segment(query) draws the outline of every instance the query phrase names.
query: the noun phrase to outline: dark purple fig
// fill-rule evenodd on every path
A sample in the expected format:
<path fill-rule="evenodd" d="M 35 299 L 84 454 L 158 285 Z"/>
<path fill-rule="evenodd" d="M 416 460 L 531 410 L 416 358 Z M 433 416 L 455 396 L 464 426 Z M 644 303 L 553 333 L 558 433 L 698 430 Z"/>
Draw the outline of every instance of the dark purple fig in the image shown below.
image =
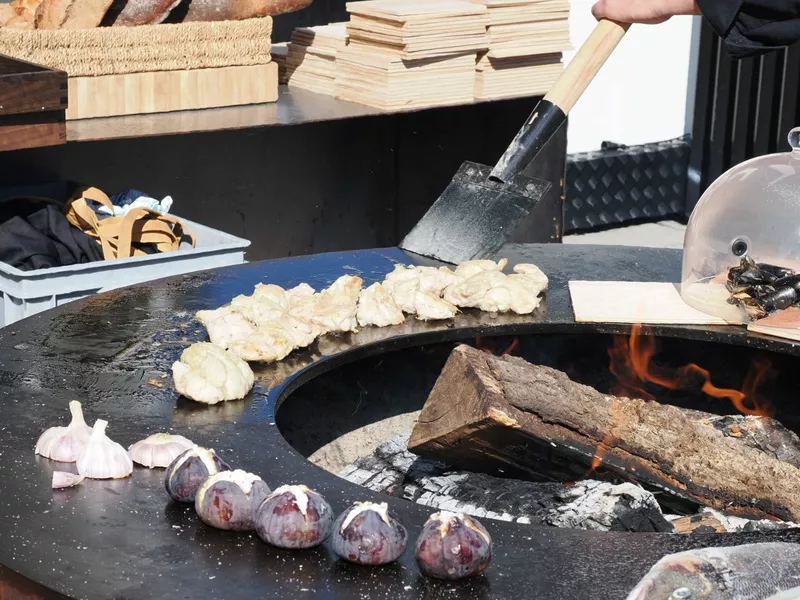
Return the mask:
<path fill-rule="evenodd" d="M 218 529 L 238 531 L 248 531 L 254 529 L 254 517 L 257 509 L 270 493 L 270 489 L 260 477 L 239 469 L 231 471 L 224 471 L 211 476 L 201 486 L 197 492 L 195 502 L 196 513 L 205 524 Z"/>
<path fill-rule="evenodd" d="M 255 518 L 255 528 L 258 535 L 262 540 L 277 547 L 289 549 L 299 549 L 315 547 L 323 542 L 330 534 L 333 522 L 333 512 L 331 507 L 321 495 L 303 485 L 297 486 L 282 486 L 275 490 L 258 508 Z"/>
<path fill-rule="evenodd" d="M 332 546 L 337 555 L 350 562 L 367 565 L 378 565 L 390 563 L 398 558 L 403 552 L 407 543 L 407 531 L 394 514 L 389 510 L 386 503 L 357 502 L 339 516 L 333 526 Z"/>
<path fill-rule="evenodd" d="M 476 575 L 484 571 L 492 560 L 492 540 L 486 529 L 475 519 L 461 513 L 442 511 L 431 516 L 424 526 L 416 544 L 416 559 L 421 572 L 430 577 L 447 580 L 456 580 Z"/>
<path fill-rule="evenodd" d="M 191 503 L 195 501 L 195 496 L 199 488 L 210 476 L 223 471 L 229 471 L 230 467 L 215 454 L 214 450 L 201 447 L 195 447 L 187 450 L 176 458 L 167 468 L 164 481 L 167 492 L 173 499 L 179 502 Z"/>

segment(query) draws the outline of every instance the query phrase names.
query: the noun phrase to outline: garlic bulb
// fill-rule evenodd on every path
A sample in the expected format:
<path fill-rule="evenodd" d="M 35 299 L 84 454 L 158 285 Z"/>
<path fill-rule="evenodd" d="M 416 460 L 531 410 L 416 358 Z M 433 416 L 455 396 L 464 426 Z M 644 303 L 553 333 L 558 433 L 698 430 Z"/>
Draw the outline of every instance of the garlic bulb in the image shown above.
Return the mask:
<path fill-rule="evenodd" d="M 83 476 L 68 472 L 54 471 L 52 481 L 52 489 L 62 489 L 72 487 L 78 484 L 86 478 Z"/>
<path fill-rule="evenodd" d="M 77 462 L 77 469 L 79 474 L 85 477 L 95 479 L 117 479 L 129 476 L 133 469 L 133 463 L 125 448 L 109 439 L 104 433 L 108 424 L 105 420 L 99 419 L 95 422 L 90 438 Z"/>
<path fill-rule="evenodd" d="M 68 406 L 73 419 L 67 427 L 53 427 L 48 429 L 41 435 L 36 444 L 35 453 L 49 459 L 62 462 L 75 462 L 80 455 L 89 439 L 92 429 L 86 424 L 83 416 L 80 401 L 71 401 Z"/>
<path fill-rule="evenodd" d="M 222 401 L 243 399 L 254 385 L 254 375 L 249 365 L 236 355 L 210 343 L 202 342 L 193 344 L 182 352 L 180 359 L 172 365 L 173 377 L 176 390 L 185 397 L 206 404 L 215 404 Z"/>
<path fill-rule="evenodd" d="M 151 468 L 166 468 L 176 458 L 185 451 L 197 445 L 183 436 L 164 433 L 156 433 L 130 446 L 128 452 L 134 463 Z"/>

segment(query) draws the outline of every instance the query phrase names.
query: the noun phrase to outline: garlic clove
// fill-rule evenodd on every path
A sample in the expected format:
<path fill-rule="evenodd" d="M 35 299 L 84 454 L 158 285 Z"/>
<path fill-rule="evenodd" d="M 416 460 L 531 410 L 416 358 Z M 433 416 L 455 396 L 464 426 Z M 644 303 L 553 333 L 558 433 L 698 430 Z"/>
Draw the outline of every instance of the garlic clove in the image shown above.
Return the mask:
<path fill-rule="evenodd" d="M 156 433 L 129 446 L 128 452 L 134 463 L 151 468 L 166 468 L 176 458 L 188 449 L 196 447 L 194 443 L 182 436 L 164 433 Z"/>
<path fill-rule="evenodd" d="M 35 449 L 35 453 L 49 459 L 61 462 L 75 462 L 79 457 L 90 437 L 92 430 L 85 422 L 82 412 L 80 401 L 70 401 L 69 408 L 72 418 L 69 425 L 49 428 L 38 439 Z"/>
<path fill-rule="evenodd" d="M 91 436 L 77 462 L 77 469 L 79 474 L 85 477 L 95 479 L 117 479 L 129 476 L 133 469 L 133 464 L 131 459 L 124 447 L 108 438 L 105 433 L 108 422 L 99 418 L 94 425 Z"/>
<path fill-rule="evenodd" d="M 74 473 L 59 471 L 54 471 L 52 481 L 52 489 L 62 489 L 72 487 L 83 481 L 85 477 Z"/>

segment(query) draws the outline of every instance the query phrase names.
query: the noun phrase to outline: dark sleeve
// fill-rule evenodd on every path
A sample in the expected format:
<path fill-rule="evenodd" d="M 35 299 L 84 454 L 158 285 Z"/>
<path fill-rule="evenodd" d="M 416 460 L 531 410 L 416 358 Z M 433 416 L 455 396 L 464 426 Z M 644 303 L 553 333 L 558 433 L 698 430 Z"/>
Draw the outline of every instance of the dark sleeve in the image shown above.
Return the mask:
<path fill-rule="evenodd" d="M 727 51 L 732 58 L 741 58 L 763 54 L 792 44 L 800 39 L 800 0 L 697 0 L 702 13 L 723 40 Z"/>

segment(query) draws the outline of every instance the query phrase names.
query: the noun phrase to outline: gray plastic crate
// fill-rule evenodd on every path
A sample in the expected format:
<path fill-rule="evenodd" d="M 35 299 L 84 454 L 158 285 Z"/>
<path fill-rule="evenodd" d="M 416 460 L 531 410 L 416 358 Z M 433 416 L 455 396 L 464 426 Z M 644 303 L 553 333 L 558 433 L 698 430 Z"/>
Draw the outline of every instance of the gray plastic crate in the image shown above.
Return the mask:
<path fill-rule="evenodd" d="M 244 252 L 251 242 L 181 218 L 196 236 L 196 247 L 192 248 L 190 244 L 184 244 L 179 251 L 111 261 L 104 261 L 33 271 L 22 271 L 0 261 L 0 328 L 24 318 L 54 307 L 104 291 L 171 276 L 244 263 Z"/>

